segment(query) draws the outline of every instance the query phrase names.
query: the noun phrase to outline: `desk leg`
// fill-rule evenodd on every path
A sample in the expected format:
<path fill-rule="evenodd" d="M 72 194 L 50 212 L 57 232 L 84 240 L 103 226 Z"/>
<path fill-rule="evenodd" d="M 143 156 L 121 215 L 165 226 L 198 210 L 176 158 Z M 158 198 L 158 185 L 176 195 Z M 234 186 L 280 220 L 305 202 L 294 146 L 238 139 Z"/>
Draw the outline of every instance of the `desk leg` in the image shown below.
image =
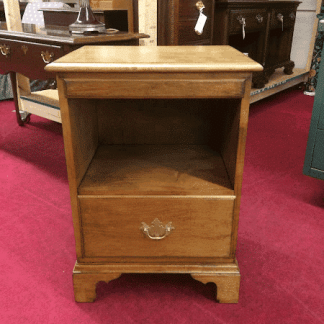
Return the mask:
<path fill-rule="evenodd" d="M 17 121 L 19 126 L 23 126 L 24 124 L 30 120 L 30 114 L 26 114 L 28 115 L 24 118 L 21 117 L 21 114 L 19 108 L 18 98 L 17 81 L 17 74 L 14 72 L 10 72 L 10 76 L 13 94 L 13 96 L 15 107 Z"/>

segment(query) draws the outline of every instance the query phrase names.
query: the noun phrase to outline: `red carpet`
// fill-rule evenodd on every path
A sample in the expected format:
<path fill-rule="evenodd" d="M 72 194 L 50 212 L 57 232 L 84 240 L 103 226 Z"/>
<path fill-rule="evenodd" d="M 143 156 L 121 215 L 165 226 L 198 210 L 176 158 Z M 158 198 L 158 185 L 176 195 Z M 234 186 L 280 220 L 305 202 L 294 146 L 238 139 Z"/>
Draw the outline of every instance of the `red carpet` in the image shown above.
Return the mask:
<path fill-rule="evenodd" d="M 205 286 L 186 275 L 126 275 L 108 284 L 102 283 L 98 284 L 98 300 L 92 304 L 76 304 L 73 298 L 72 271 L 75 260 L 75 253 L 69 194 L 64 155 L 61 125 L 35 116 L 31 116 L 31 123 L 24 127 L 17 126 L 12 101 L 0 102 L 1 121 L 0 128 L 0 219 L 1 225 L 0 244 L 1 270 L 0 299 L 0 323 L 8 324 L 41 323 L 146 323 L 204 323 L 221 323 L 310 324 L 324 323 L 324 249 L 323 245 L 324 229 L 324 182 L 303 175 L 302 170 L 311 115 L 314 98 L 306 96 L 299 90 L 290 90 L 252 105 L 248 133 L 237 254 L 242 276 L 239 305 L 217 304 L 214 297 L 215 287 L 212 283 Z"/>

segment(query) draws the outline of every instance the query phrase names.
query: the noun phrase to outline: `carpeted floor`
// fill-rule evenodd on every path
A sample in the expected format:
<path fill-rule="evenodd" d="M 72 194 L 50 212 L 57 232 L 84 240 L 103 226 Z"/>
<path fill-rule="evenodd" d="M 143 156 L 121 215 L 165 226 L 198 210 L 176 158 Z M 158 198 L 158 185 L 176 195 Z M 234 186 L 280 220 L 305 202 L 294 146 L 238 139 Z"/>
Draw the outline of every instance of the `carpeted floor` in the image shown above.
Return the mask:
<path fill-rule="evenodd" d="M 0 324 L 49 323 L 113 323 L 184 323 L 293 324 L 324 323 L 324 233 L 324 182 L 303 175 L 302 170 L 311 115 L 314 99 L 297 90 L 289 90 L 252 105 L 248 132 L 237 253 L 237 257 L 242 275 L 239 304 L 216 304 L 215 299 L 215 287 L 212 283 L 205 286 L 186 275 L 126 275 L 108 284 L 102 283 L 98 284 L 98 300 L 92 304 L 76 304 L 73 299 L 72 272 L 75 260 L 75 251 L 68 186 L 61 129 L 61 125 L 35 116 L 31 116 L 31 123 L 23 127 L 17 126 L 12 101 L 0 102 L 1 121 L 0 128 L 0 248 L 1 269 L 0 274 Z"/>

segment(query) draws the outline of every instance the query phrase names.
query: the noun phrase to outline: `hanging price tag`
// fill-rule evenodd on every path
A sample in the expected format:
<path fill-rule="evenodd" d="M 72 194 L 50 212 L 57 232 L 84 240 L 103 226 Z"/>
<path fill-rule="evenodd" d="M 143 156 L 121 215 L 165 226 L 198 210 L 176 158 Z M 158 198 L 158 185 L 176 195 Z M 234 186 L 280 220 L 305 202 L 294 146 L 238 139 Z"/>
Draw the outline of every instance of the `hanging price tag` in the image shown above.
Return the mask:
<path fill-rule="evenodd" d="M 207 16 L 202 13 L 202 10 L 201 10 L 196 24 L 195 29 L 196 34 L 201 35 L 203 33 L 203 29 L 206 23 L 207 17 Z"/>

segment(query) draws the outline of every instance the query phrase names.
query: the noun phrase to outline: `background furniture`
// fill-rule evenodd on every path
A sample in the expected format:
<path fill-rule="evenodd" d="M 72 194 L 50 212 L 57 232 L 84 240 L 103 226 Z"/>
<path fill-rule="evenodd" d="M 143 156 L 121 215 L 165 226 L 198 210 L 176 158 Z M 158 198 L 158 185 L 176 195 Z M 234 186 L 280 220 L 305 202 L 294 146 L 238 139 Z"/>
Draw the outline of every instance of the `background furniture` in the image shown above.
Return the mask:
<path fill-rule="evenodd" d="M 26 76 L 35 79 L 47 79 L 55 77 L 44 71 L 45 65 L 51 62 L 55 59 L 86 44 L 133 45 L 138 44 L 138 39 L 147 35 L 134 34 L 130 33 L 103 34 L 91 36 L 73 36 L 69 34 L 68 26 L 62 26 L 58 29 L 49 28 L 45 29 L 35 25 L 22 24 L 18 2 L 11 0 L 5 0 L 4 3 L 6 10 L 7 23 L 1 23 L 0 28 L 0 48 L 1 52 L 0 59 L 0 73 L 10 73 L 12 85 L 12 89 L 15 102 L 17 119 L 19 125 L 23 125 L 25 121 L 29 120 L 29 113 L 33 113 L 52 120 L 60 122 L 61 118 L 59 108 L 57 91 L 46 90 L 41 92 L 31 93 L 30 89 L 29 80 Z M 114 7 L 129 10 L 130 6 L 122 6 L 124 3 L 120 3 Z M 130 17 L 134 11 L 131 10 Z M 131 25 L 129 29 L 134 29 Z M 34 63 L 30 67 L 30 62 Z"/>
<path fill-rule="evenodd" d="M 93 10 L 99 9 L 105 11 L 105 20 L 108 21 L 117 22 L 123 19 L 123 13 L 125 14 L 128 22 L 128 32 L 138 32 L 138 1 L 132 0 L 90 0 L 90 5 Z"/>
<path fill-rule="evenodd" d="M 198 0 L 192 0 L 188 1 L 182 0 L 157 0 L 158 4 L 158 14 L 157 18 L 158 36 L 157 41 L 158 45 L 212 45 L 212 34 L 214 22 L 213 23 L 214 9 L 214 4 L 213 0 L 207 0 L 203 1 L 204 6 L 203 13 L 207 16 L 207 20 L 202 35 L 197 35 L 194 30 L 196 24 L 199 16 Z"/>
<path fill-rule="evenodd" d="M 310 127 L 305 159 L 303 173 L 310 176 L 324 180 L 324 111 L 323 107 L 324 103 L 324 65 L 322 60 L 321 60 L 318 77 L 318 81 L 316 90 L 311 122 Z M 324 32 L 324 20 L 321 20 L 319 24 L 319 32 L 322 33 Z"/>
<path fill-rule="evenodd" d="M 255 74 L 253 78 L 254 87 L 259 88 L 263 88 L 277 68 L 284 67 L 284 74 L 293 74 L 294 63 L 290 59 L 291 48 L 297 7 L 300 2 L 296 1 L 262 1 L 248 2 L 229 1 L 225 2 L 215 2 L 214 30 L 212 44 L 228 44 L 249 55 L 250 57 L 264 66 L 263 72 Z"/>
<path fill-rule="evenodd" d="M 253 80 L 254 87 L 261 88 L 269 81 L 269 77 L 273 74 L 276 68 L 284 67 L 285 74 L 292 74 L 294 65 L 290 59 L 290 55 L 297 7 L 300 2 L 296 1 L 216 1 L 210 0 L 198 1 L 190 1 L 174 0 L 164 1 L 160 0 L 159 5 L 158 28 L 158 45 L 230 45 L 244 53 L 247 53 L 250 57 L 264 66 L 264 71 L 254 75 Z M 208 18 L 202 34 L 198 35 L 194 30 L 199 14 L 199 7 L 204 6 L 203 12 Z"/>
<path fill-rule="evenodd" d="M 323 53 L 322 52 L 324 41 L 324 33 L 319 31 L 316 34 L 316 36 L 314 48 L 311 59 L 311 68 L 309 77 L 306 84 L 306 90 L 308 94 L 314 93 L 315 95 L 315 91 L 317 84 L 318 78 L 318 74 L 320 66 L 321 58 Z M 316 16 L 320 20 L 324 19 L 324 6 L 321 6 L 321 13 Z"/>
<path fill-rule="evenodd" d="M 128 33 L 105 34 L 94 36 L 71 36 L 68 30 L 39 29 L 36 25 L 23 25 L 23 32 L 12 32 L 5 29 L 6 25 L 0 24 L 0 47 L 1 51 L 0 58 L 0 70 L 2 74 L 10 73 L 14 97 L 16 105 L 17 118 L 19 125 L 23 125 L 24 121 L 19 114 L 19 110 L 39 115 L 46 118 L 60 122 L 61 118 L 58 102 L 58 96 L 57 91 L 47 90 L 40 92 L 30 92 L 30 89 L 18 89 L 16 85 L 17 82 L 15 73 L 19 73 L 33 79 L 54 79 L 56 75 L 44 71 L 44 67 L 49 63 L 58 58 L 74 50 L 87 44 L 96 45 L 134 45 L 138 44 L 138 39 L 145 35 Z M 19 95 L 19 90 L 24 90 Z"/>
<path fill-rule="evenodd" d="M 0 1 L 0 21 L 4 21 L 4 22 L 6 21 L 5 14 L 4 5 L 3 1 Z M 27 4 L 27 2 L 20 2 L 19 0 L 19 9 L 21 17 L 22 17 L 23 14 Z"/>
<path fill-rule="evenodd" d="M 77 260 L 73 274 L 75 298 L 80 302 L 92 302 L 96 297 L 96 284 L 100 281 L 111 281 L 126 272 L 146 273 L 151 272 L 176 273 L 189 273 L 200 282 L 216 282 L 218 301 L 226 303 L 238 302 L 240 275 L 235 256 L 247 124 L 252 71 L 260 71 L 263 67 L 230 46 L 172 47 L 115 47 L 108 52 L 102 47 L 85 46 L 48 65 L 45 71 L 58 73 L 58 84 L 76 244 Z"/>
<path fill-rule="evenodd" d="M 316 35 L 317 25 L 317 21 L 316 14 L 320 13 L 321 0 L 303 0 L 297 9 L 293 40 L 292 45 L 291 60 L 295 62 L 296 66 L 291 75 L 284 74 L 282 68 L 277 69 L 271 76 L 264 88 L 258 89 L 254 88 L 251 92 L 251 103 L 262 99 L 288 88 L 307 81 L 309 72 L 311 68 L 312 57 Z M 213 1 L 203 1 L 206 8 L 204 12 L 208 17 L 206 24 L 204 33 L 198 38 L 194 33 L 194 27 L 199 14 L 195 7 L 197 1 L 168 0 L 164 1 L 156 0 L 158 3 L 158 12 L 156 25 L 158 26 L 158 44 L 165 44 L 170 43 L 172 37 L 175 42 L 182 37 L 183 33 L 190 34 L 192 44 L 197 43 L 208 43 L 210 40 L 208 31 L 212 29 L 213 25 L 213 18 L 208 14 L 212 12 Z M 240 2 L 244 7 L 249 3 L 252 5 L 259 1 L 242 1 Z M 215 1 L 215 5 L 221 3 L 221 1 Z M 144 2 L 152 2 L 152 0 L 144 0 Z M 189 26 L 184 30 L 184 25 Z M 185 14 L 185 12 L 191 13 L 191 15 Z M 220 30 L 224 30 L 223 26 Z"/>

